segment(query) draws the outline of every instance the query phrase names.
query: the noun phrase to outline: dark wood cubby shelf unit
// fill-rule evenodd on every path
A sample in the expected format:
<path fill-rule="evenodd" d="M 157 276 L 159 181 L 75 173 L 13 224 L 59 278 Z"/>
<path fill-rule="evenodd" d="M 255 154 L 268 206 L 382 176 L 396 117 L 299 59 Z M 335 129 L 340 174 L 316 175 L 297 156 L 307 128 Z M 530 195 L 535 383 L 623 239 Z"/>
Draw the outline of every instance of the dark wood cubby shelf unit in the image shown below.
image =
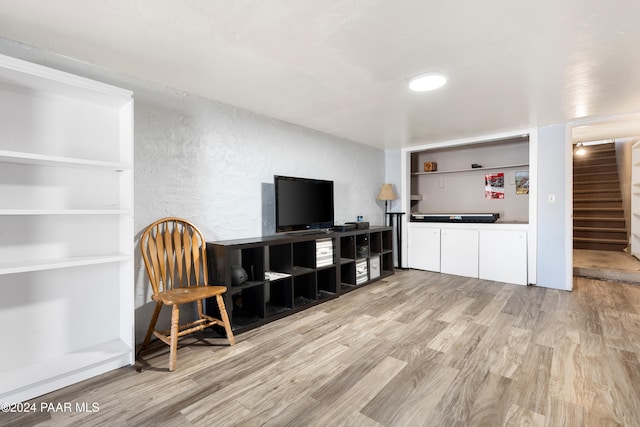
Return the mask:
<path fill-rule="evenodd" d="M 341 232 L 326 232 L 307 234 L 287 234 L 207 243 L 210 283 L 228 286 L 224 298 L 234 333 L 240 333 L 316 305 L 388 276 L 394 274 L 393 227 L 372 227 L 368 229 Z M 238 286 L 232 286 L 232 266 L 240 266 L 247 272 L 248 280 Z M 216 302 L 212 301 L 206 304 L 206 311 L 213 315 L 218 315 Z M 269 279 L 269 272 L 280 273 L 281 277 Z"/>

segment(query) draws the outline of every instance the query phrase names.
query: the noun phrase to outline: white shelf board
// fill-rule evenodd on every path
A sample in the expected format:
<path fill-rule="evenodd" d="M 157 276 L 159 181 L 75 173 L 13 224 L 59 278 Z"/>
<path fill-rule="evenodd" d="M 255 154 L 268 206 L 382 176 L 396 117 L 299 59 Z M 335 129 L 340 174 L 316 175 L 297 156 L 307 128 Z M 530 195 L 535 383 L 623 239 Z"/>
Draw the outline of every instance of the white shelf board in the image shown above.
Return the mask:
<path fill-rule="evenodd" d="M 477 172 L 487 170 L 492 170 L 523 167 L 528 167 L 529 165 L 527 162 L 522 164 L 514 164 L 508 165 L 487 167 L 475 168 L 462 169 L 454 170 L 438 171 L 426 172 L 415 172 L 411 174 L 415 176 L 420 175 L 432 175 L 453 173 L 468 172 L 472 172 L 470 171 Z"/>
<path fill-rule="evenodd" d="M 0 209 L 0 216 L 22 216 L 45 215 L 126 215 L 132 213 L 128 210 L 114 209 Z"/>
<path fill-rule="evenodd" d="M 71 257 L 58 259 L 44 260 L 35 260 L 16 262 L 8 262 L 0 263 L 0 274 L 10 274 L 64 268 L 93 265 L 118 262 L 129 260 L 131 256 L 124 254 L 108 254 L 99 256 Z"/>
<path fill-rule="evenodd" d="M 127 90 L 47 67 L 0 54 L 0 81 L 21 87 L 43 92 L 58 94 L 63 94 L 68 97 L 117 108 L 121 107 L 132 99 L 132 92 Z"/>
<path fill-rule="evenodd" d="M 132 364 L 133 349 L 118 338 L 107 342 L 42 361 L 7 371 L 0 372 L 0 402 L 9 402 L 18 403 L 97 375 L 96 372 L 104 373 L 115 368 Z"/>
<path fill-rule="evenodd" d="M 104 169 L 118 171 L 131 169 L 131 165 L 125 163 L 101 161 L 97 160 L 60 156 L 56 156 L 41 154 L 0 150 L 0 162 L 42 166 L 61 166 L 65 167 L 90 168 Z"/>

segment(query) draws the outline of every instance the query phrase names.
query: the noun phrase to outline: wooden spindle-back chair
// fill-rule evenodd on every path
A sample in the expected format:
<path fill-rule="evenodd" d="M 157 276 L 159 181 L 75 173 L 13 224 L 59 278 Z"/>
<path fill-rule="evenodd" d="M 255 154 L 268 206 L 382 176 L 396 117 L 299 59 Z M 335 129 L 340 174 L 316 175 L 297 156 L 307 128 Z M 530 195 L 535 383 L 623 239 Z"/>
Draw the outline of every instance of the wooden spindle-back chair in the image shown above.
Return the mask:
<path fill-rule="evenodd" d="M 167 217 L 154 222 L 142 234 L 140 243 L 143 259 L 153 292 L 152 299 L 157 303 L 140 351 L 146 350 L 153 335 L 170 346 L 169 370 L 173 371 L 177 364 L 177 346 L 178 338 L 204 329 L 211 326 L 220 325 L 224 327 L 230 346 L 236 342 L 234 338 L 222 295 L 227 291 L 226 286 L 213 286 L 208 284 L 206 244 L 202 234 L 195 225 L 184 219 L 173 217 Z M 193 302 L 197 304 L 198 320 L 180 325 L 179 320 L 179 305 Z M 169 330 L 159 331 L 154 329 L 163 305 L 171 306 L 171 326 Z M 203 299 L 216 297 L 221 319 L 206 315 L 203 310 Z"/>

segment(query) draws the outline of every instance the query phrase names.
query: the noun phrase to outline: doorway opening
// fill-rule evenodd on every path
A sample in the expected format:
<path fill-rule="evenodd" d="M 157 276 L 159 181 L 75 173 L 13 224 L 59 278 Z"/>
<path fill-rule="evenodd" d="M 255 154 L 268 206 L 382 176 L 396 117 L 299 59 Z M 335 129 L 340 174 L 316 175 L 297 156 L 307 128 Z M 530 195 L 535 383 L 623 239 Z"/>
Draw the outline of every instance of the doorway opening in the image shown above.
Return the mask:
<path fill-rule="evenodd" d="M 640 120 L 635 117 L 631 120 L 613 121 L 574 127 L 572 131 L 573 159 L 573 275 L 640 284 L 640 238 L 634 243 L 634 235 L 640 236 L 640 203 L 632 198 L 640 198 L 640 137 L 631 135 L 640 135 Z"/>

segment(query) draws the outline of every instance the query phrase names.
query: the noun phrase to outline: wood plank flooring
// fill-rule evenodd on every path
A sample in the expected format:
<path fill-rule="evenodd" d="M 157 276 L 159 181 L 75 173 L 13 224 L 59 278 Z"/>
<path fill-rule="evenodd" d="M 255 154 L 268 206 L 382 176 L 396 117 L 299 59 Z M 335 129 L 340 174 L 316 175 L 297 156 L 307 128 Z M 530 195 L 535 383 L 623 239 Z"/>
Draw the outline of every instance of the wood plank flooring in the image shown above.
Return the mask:
<path fill-rule="evenodd" d="M 98 413 L 37 411 L 25 414 L 0 413 L 0 425 L 211 426 L 632 426 L 640 426 L 640 286 L 577 278 L 573 292 L 519 286 L 419 271 L 399 271 L 396 275 L 300 313 L 237 336 L 237 345 L 227 348 L 224 339 L 202 337 L 183 341 L 178 353 L 178 370 L 167 372 L 168 348 L 164 346 L 145 354 L 141 372 L 130 366 L 33 400 L 39 409 L 41 402 L 98 403 Z"/>

